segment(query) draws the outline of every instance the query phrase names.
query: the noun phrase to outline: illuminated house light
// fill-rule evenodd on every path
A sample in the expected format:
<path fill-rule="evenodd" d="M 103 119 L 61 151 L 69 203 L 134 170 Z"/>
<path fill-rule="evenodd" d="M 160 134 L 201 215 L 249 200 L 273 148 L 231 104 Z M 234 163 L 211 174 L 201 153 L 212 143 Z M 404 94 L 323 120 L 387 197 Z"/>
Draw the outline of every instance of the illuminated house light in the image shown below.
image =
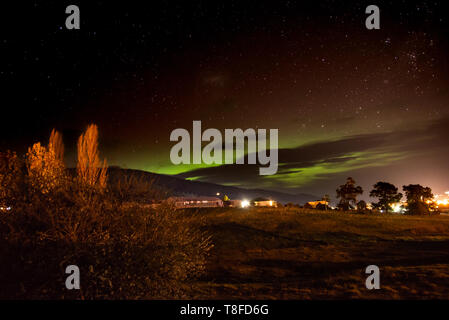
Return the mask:
<path fill-rule="evenodd" d="M 277 207 L 277 202 L 274 200 L 272 200 L 264 198 L 258 198 L 253 200 L 255 208 L 256 207 Z"/>

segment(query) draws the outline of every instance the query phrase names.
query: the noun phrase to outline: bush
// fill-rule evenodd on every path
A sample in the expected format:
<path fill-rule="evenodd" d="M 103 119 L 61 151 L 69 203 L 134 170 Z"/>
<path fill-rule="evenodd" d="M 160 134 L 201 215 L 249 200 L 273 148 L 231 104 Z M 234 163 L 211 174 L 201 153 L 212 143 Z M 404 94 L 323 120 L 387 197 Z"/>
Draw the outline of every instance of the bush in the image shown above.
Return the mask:
<path fill-rule="evenodd" d="M 24 189 L 25 179 L 25 171 L 24 164 L 17 155 L 13 152 L 8 151 L 6 152 L 0 152 L 0 206 L 5 207 L 13 206 L 17 206 L 23 202 L 23 197 L 22 190 Z"/>
<path fill-rule="evenodd" d="M 0 274 L 2 286 L 0 298 L 63 298 L 104 299 L 175 298 L 189 296 L 182 286 L 191 278 L 201 274 L 204 270 L 207 255 L 211 247 L 209 238 L 199 231 L 198 219 L 185 217 L 176 214 L 172 208 L 166 207 L 151 211 L 137 207 L 125 209 L 117 209 L 100 197 L 96 199 L 88 206 L 84 207 L 67 199 L 50 203 L 43 201 L 30 205 L 26 210 L 14 211 L 1 219 L 2 237 L 0 246 L 2 261 Z M 68 291 L 64 285 L 66 276 L 65 267 L 72 264 L 77 265 L 81 272 L 81 290 Z"/>
<path fill-rule="evenodd" d="M 430 211 L 428 206 L 426 203 L 419 201 L 415 201 L 417 202 L 410 202 L 408 205 L 407 209 L 407 213 L 413 215 L 425 215 L 430 214 Z"/>
<path fill-rule="evenodd" d="M 59 183 L 52 177 L 52 188 L 38 188 L 29 177 L 18 174 L 11 178 L 11 163 L 23 174 L 23 165 L 14 155 L 2 156 L 1 187 L 14 186 L 9 193 L 2 192 L 2 201 L 15 204 L 10 211 L 0 211 L 0 255 L 2 259 L 0 266 L 0 299 L 140 299 L 191 298 L 194 293 L 190 285 L 192 279 L 205 271 L 206 259 L 212 246 L 209 237 L 200 230 L 202 222 L 198 217 L 181 215 L 171 207 L 162 206 L 157 209 L 147 209 L 137 203 L 132 206 L 124 206 L 113 191 L 90 187 L 66 175 L 60 175 L 65 183 Z M 74 264 L 80 268 L 80 290 L 66 290 L 65 285 L 65 267 Z"/>

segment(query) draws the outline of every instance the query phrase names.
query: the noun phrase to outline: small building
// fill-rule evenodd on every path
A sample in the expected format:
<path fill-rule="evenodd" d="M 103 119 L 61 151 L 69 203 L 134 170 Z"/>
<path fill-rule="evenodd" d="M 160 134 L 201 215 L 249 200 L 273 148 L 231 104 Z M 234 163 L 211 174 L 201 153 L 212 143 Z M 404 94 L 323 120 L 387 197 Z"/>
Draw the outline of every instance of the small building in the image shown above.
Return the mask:
<path fill-rule="evenodd" d="M 253 205 L 253 206 L 258 207 L 277 207 L 277 202 L 274 200 L 263 198 L 257 198 L 252 201 Z"/>
<path fill-rule="evenodd" d="M 242 200 L 229 200 L 229 206 L 232 207 L 240 207 L 238 208 L 242 207 Z"/>
<path fill-rule="evenodd" d="M 171 197 L 167 199 L 167 202 L 174 205 L 177 208 L 204 208 L 219 207 L 223 207 L 223 202 L 221 199 L 214 197 L 196 196 L 198 197 Z"/>
<path fill-rule="evenodd" d="M 439 210 L 440 214 L 445 215 L 449 215 L 449 205 L 439 205 L 438 208 L 438 212 Z"/>
<path fill-rule="evenodd" d="M 309 208 L 316 209 L 317 207 L 317 206 L 321 205 L 325 207 L 327 207 L 329 206 L 329 202 L 324 200 L 319 200 L 315 201 L 307 202 L 304 206 L 305 208 Z"/>

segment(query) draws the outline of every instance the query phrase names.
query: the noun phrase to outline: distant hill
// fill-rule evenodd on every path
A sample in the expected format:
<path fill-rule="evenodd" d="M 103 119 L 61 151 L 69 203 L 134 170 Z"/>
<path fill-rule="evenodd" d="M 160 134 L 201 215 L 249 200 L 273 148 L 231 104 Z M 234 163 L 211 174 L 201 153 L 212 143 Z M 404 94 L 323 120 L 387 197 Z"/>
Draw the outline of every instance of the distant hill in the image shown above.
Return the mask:
<path fill-rule="evenodd" d="M 130 169 L 124 169 L 117 167 L 110 167 L 108 170 L 109 180 L 116 180 L 123 176 L 135 176 L 144 179 L 153 180 L 154 185 L 160 188 L 166 189 L 171 195 L 178 196 L 215 196 L 218 192 L 221 196 L 226 195 L 231 199 L 246 199 L 250 200 L 259 197 L 270 198 L 284 204 L 290 202 L 296 204 L 303 204 L 309 201 L 317 200 L 318 196 L 307 194 L 292 194 L 260 189 L 247 189 L 230 186 L 225 186 L 208 182 L 192 181 L 187 180 L 177 177 L 138 170 Z"/>

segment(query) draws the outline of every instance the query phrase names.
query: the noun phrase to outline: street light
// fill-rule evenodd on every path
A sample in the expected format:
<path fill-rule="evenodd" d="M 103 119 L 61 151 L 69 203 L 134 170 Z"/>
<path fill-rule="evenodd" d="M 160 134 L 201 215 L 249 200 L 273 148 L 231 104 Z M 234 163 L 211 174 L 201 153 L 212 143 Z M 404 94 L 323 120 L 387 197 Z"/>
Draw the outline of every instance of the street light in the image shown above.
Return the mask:
<path fill-rule="evenodd" d="M 248 200 L 242 200 L 241 205 L 242 209 L 243 208 L 249 207 L 250 204 Z"/>

